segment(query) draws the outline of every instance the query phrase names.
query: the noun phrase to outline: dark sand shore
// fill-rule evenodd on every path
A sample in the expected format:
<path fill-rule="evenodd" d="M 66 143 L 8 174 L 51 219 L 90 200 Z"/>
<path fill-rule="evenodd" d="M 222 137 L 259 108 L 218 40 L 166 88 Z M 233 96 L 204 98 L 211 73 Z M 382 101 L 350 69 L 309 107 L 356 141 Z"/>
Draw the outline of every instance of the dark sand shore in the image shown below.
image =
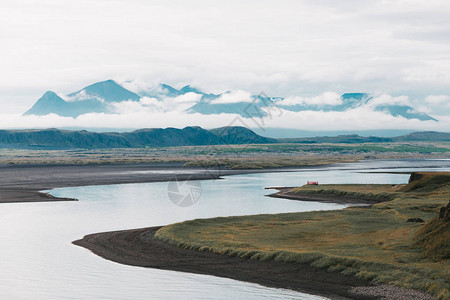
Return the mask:
<path fill-rule="evenodd" d="M 93 234 L 85 236 L 83 239 L 72 242 L 76 245 L 81 246 L 106 259 L 123 264 L 144 267 L 211 275 L 255 283 L 270 287 L 284 288 L 306 293 L 325 296 L 334 299 L 377 299 L 366 295 L 354 295 L 350 290 L 355 287 L 372 285 L 368 282 L 363 280 L 303 264 L 294 263 L 290 264 L 272 261 L 265 261 L 246 259 L 184 249 L 153 239 L 154 232 L 161 227 L 146 228 Z"/>
<path fill-rule="evenodd" d="M 76 199 L 61 198 L 57 198 L 39 191 L 62 187 L 116 184 L 154 182 L 161 182 L 174 180 L 175 176 L 179 180 L 219 179 L 222 176 L 229 175 L 268 172 L 286 171 L 287 169 L 229 170 L 220 169 L 186 168 L 180 163 L 163 163 L 159 164 L 127 164 L 105 165 L 0 165 L 0 203 L 23 202 L 64 201 L 76 201 Z"/>

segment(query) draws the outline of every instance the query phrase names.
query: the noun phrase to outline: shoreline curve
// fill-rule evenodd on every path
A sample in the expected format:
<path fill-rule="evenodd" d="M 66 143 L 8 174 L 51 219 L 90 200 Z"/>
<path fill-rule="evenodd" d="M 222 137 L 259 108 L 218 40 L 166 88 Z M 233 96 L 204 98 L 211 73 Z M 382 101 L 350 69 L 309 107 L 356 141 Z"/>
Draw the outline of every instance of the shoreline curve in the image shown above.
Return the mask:
<path fill-rule="evenodd" d="M 273 288 L 284 288 L 304 293 L 339 299 L 377 299 L 363 295 L 356 295 L 350 291 L 356 287 L 369 287 L 374 286 L 370 282 L 350 276 L 313 267 L 307 264 L 287 263 L 272 261 L 264 261 L 234 257 L 207 252 L 202 252 L 180 248 L 158 240 L 153 239 L 154 234 L 160 227 L 145 228 L 90 234 L 71 243 L 85 248 L 105 259 L 115 262 L 128 265 L 217 276 L 258 284 Z"/>

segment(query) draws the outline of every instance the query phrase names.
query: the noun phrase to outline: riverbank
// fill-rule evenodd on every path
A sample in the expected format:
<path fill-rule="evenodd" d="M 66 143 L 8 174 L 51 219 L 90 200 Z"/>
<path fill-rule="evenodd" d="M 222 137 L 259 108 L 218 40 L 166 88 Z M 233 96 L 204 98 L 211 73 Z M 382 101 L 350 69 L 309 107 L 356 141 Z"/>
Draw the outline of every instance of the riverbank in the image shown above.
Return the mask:
<path fill-rule="evenodd" d="M 337 273 L 331 273 L 326 270 L 313 267 L 307 264 L 288 264 L 283 262 L 254 260 L 180 248 L 158 240 L 154 239 L 154 233 L 162 227 L 154 227 L 131 230 L 119 231 L 87 235 L 82 239 L 73 242 L 74 244 L 88 249 L 99 256 L 112 261 L 128 265 L 217 276 L 255 283 L 270 287 L 290 289 L 301 292 L 325 296 L 334 299 L 371 299 L 363 296 L 354 296 L 350 290 L 354 287 L 367 287 L 371 285 L 368 281 Z"/>
<path fill-rule="evenodd" d="M 0 203 L 27 202 L 70 201 L 76 201 L 76 199 L 55 197 L 40 191 L 63 187 L 118 184 L 134 183 L 163 182 L 174 180 L 194 180 L 217 179 L 227 175 L 288 171 L 288 169 L 278 168 L 229 170 L 231 169 L 215 168 L 185 167 L 183 163 L 173 162 L 169 163 L 112 164 L 64 165 L 0 165 Z M 300 166 L 294 170 L 301 170 Z"/>
<path fill-rule="evenodd" d="M 0 164 L 0 203 L 25 202 L 70 201 L 76 201 L 76 199 L 54 197 L 41 191 L 64 187 L 134 183 L 163 182 L 174 180 L 195 180 L 218 179 L 223 176 L 243 174 L 281 172 L 299 171 L 312 168 L 319 169 L 335 165 L 349 163 L 353 161 L 372 161 L 362 159 L 341 157 L 325 160 L 315 159 L 310 161 L 305 157 L 296 161 L 286 159 L 282 158 L 266 161 L 264 167 L 248 169 L 242 168 L 229 168 L 215 161 L 201 160 L 197 162 L 200 166 L 186 166 L 186 162 L 182 161 L 135 163 L 114 163 L 110 161 L 106 163 L 95 163 L 51 164 L 49 159 L 46 164 Z M 388 167 L 377 165 L 369 169 L 375 170 Z M 311 201 L 327 201 L 327 199 L 317 199 L 317 194 Z M 380 163 L 385 160 L 372 160 Z M 402 161 L 409 162 L 410 158 Z M 305 196 L 302 200 L 307 200 Z"/>
<path fill-rule="evenodd" d="M 448 144 L 442 144 L 425 149 L 423 146 L 405 147 L 401 145 L 374 148 L 367 145 L 339 145 L 263 144 L 253 145 L 242 145 L 194 146 L 151 148 L 104 149 L 41 150 L 23 149 L 0 149 L 0 203 L 15 202 L 72 201 L 77 199 L 56 198 L 39 191 L 62 187 L 167 181 L 173 180 L 177 175 L 179 180 L 215 179 L 228 175 L 295 170 L 310 167 L 318 168 L 335 164 L 369 160 L 433 158 L 445 157 L 448 152 Z"/>
<path fill-rule="evenodd" d="M 399 194 L 398 191 L 402 189 L 406 184 L 393 185 L 385 184 L 360 184 L 356 185 L 348 184 L 342 184 L 340 185 L 332 184 L 308 185 L 300 187 L 269 187 L 265 189 L 274 189 L 279 191 L 268 195 L 270 197 L 302 201 L 307 201 L 333 203 L 348 205 L 369 206 L 379 203 L 392 200 Z"/>
<path fill-rule="evenodd" d="M 167 226 L 157 229 L 145 229 L 89 235 L 76 243 L 107 259 L 126 264 L 162 268 L 227 277 L 275 287 L 281 287 L 321 295 L 327 295 L 334 299 L 338 297 L 367 299 L 371 295 L 376 298 L 397 299 L 433 299 L 433 297 L 417 290 L 425 291 L 440 299 L 445 299 L 450 296 L 448 278 L 449 262 L 445 255 L 448 251 L 448 226 L 443 223 L 439 228 L 439 236 L 431 235 L 427 229 L 428 224 L 441 224 L 441 220 L 436 217 L 441 207 L 447 204 L 450 193 L 450 176 L 447 172 L 417 175 L 411 183 L 393 190 L 394 199 L 376 204 L 369 208 L 352 207 L 345 210 L 218 218 L 188 221 Z M 170 255 L 154 258 L 150 252 L 154 243 L 167 246 L 187 256 L 181 262 L 183 270 L 163 264 L 172 259 Z M 210 259 L 212 255 L 223 261 L 232 274 L 212 268 L 205 269 L 197 264 L 216 265 L 216 258 Z M 298 275 L 294 269 L 316 282 L 296 281 Z M 376 189 L 386 190 L 391 185 L 382 187 L 372 186 L 372 192 Z M 353 186 L 348 192 L 355 193 L 357 188 Z M 257 269 L 253 264 L 261 264 L 262 269 Z M 259 271 L 252 275 L 252 267 Z M 286 269 L 277 269 L 278 264 Z M 329 281 L 336 283 L 329 287 Z M 404 289 L 410 286 L 416 290 Z M 278 271 L 270 273 L 271 268 Z M 251 272 L 245 277 L 246 272 Z"/>

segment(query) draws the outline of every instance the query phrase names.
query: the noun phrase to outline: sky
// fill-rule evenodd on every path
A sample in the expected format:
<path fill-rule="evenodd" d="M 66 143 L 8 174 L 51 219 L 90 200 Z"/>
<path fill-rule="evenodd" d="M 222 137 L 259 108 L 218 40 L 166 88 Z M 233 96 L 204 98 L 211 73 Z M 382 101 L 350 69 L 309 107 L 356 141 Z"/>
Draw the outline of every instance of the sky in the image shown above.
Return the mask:
<path fill-rule="evenodd" d="M 390 122 L 391 126 L 434 128 L 450 132 L 450 122 L 445 121 L 450 114 L 450 2 L 445 0 L 415 1 L 395 1 L 359 0 L 337 1 L 326 0 L 226 1 L 70 0 L 24 0 L 10 1 L 0 0 L 0 127 L 29 122 L 30 126 L 68 124 L 86 124 L 78 120 L 31 121 L 16 116 L 26 111 L 47 89 L 66 94 L 98 81 L 113 79 L 119 82 L 131 81 L 146 85 L 165 83 L 178 87 L 190 84 L 208 92 L 239 91 L 243 93 L 257 94 L 263 91 L 270 96 L 316 98 L 325 93 L 363 92 L 394 97 L 405 97 L 417 109 L 441 118 L 440 124 L 420 125 Z M 184 115 L 187 123 L 210 123 Z M 334 125 L 319 121 L 320 128 L 328 129 Z M 310 118 L 329 119 L 330 115 L 316 115 Z M 346 127 L 358 126 L 362 117 Z M 137 125 L 150 125 L 140 119 Z"/>

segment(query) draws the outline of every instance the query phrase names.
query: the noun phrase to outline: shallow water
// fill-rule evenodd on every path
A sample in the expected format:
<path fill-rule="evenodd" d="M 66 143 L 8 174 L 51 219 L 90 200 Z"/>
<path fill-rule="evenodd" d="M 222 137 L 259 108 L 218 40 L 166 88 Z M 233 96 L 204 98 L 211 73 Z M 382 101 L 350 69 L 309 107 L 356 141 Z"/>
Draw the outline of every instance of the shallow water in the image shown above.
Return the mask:
<path fill-rule="evenodd" d="M 308 180 L 317 180 L 321 183 L 406 183 L 410 175 L 381 173 L 387 171 L 402 172 L 424 170 L 450 171 L 450 160 L 409 160 L 405 161 L 374 161 L 336 165 L 324 168 L 314 168 L 293 172 L 269 173 L 229 176 L 220 180 L 199 181 L 192 184 L 199 199 L 193 206 L 183 207 L 175 205 L 168 197 L 168 182 L 62 188 L 50 191 L 54 196 L 76 198 L 78 202 L 32 203 L 20 203 L 2 204 L 0 208 L 0 299 L 7 299 L 160 299 L 274 299 L 321 299 L 319 297 L 211 276 L 125 266 L 102 259 L 85 249 L 72 245 L 71 241 L 78 239 L 89 233 L 161 225 L 190 219 L 222 216 L 334 209 L 341 209 L 344 205 L 296 201 L 264 197 L 271 192 L 263 188 L 270 186 L 296 186 L 304 184 Z M 191 191 L 191 182 L 180 187 L 179 194 Z"/>

